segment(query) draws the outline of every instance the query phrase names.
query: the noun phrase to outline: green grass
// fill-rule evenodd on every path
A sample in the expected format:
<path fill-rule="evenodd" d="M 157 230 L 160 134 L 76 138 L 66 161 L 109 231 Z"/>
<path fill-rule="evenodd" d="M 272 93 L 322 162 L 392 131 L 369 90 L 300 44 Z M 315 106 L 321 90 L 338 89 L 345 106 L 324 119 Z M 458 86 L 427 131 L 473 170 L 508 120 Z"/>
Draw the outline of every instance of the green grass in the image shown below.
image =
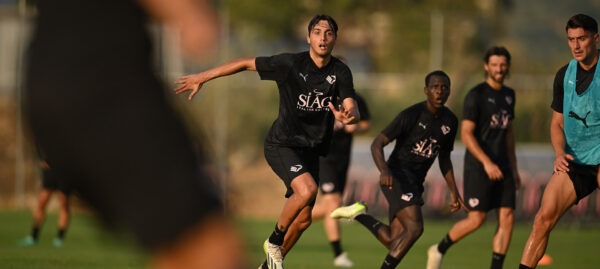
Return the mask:
<path fill-rule="evenodd" d="M 1 211 L 0 216 L 0 268 L 54 269 L 87 268 L 144 268 L 146 256 L 133 246 L 99 228 L 95 223 L 95 218 L 84 214 L 75 214 L 72 219 L 72 225 L 62 248 L 53 248 L 52 241 L 55 231 L 56 216 L 51 213 L 42 231 L 40 243 L 34 247 L 24 248 L 16 246 L 16 241 L 28 233 L 31 225 L 31 216 L 29 212 Z M 559 223 L 558 227 L 553 231 L 548 251 L 554 258 L 554 265 L 541 268 L 557 268 L 586 269 L 597 268 L 600 263 L 598 252 L 600 240 L 600 227 L 580 227 Z M 444 269 L 462 269 L 489 268 L 491 257 L 491 238 L 495 228 L 492 220 L 480 229 L 451 248 L 444 259 Z M 294 269 L 311 269 L 332 268 L 332 253 L 323 233 L 322 224 L 319 220 L 307 231 L 286 259 L 286 267 Z M 371 268 L 378 268 L 387 252 L 364 227 L 354 223 L 344 223 L 342 227 L 343 235 L 343 246 L 358 269 Z M 425 268 L 426 253 L 428 246 L 437 242 L 447 233 L 452 221 L 426 220 L 425 232 L 397 268 Z M 246 245 L 250 268 L 255 268 L 264 259 L 261 247 L 262 243 L 274 227 L 274 220 L 250 220 L 245 219 L 237 222 Z M 515 228 L 512 244 L 505 262 L 505 268 L 517 268 L 523 246 L 530 229 L 530 223 L 518 223 Z"/>

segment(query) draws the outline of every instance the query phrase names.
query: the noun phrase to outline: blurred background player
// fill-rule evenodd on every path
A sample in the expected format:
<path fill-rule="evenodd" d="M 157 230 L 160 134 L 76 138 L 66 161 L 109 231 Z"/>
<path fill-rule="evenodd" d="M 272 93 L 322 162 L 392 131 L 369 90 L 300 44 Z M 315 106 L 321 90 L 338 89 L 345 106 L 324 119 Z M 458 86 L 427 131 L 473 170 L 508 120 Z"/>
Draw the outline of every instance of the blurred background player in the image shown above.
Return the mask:
<path fill-rule="evenodd" d="M 584 14 L 576 14 L 567 21 L 565 28 L 568 44 L 573 58 L 569 63 L 558 70 L 555 76 L 553 89 L 552 112 L 550 127 L 551 142 L 555 155 L 553 166 L 554 172 L 544 190 L 540 206 L 534 220 L 533 227 L 523 251 L 519 268 L 523 269 L 534 268 L 539 265 L 548 244 L 550 234 L 555 225 L 568 209 L 590 194 L 600 186 L 600 107 L 598 103 L 600 99 L 600 87 L 598 83 L 600 76 L 598 65 L 599 53 L 597 47 L 600 40 L 597 21 L 593 18 Z"/>
<path fill-rule="evenodd" d="M 35 207 L 33 211 L 33 226 L 30 235 L 20 240 L 18 245 L 25 247 L 32 246 L 38 243 L 39 239 L 39 234 L 45 220 L 47 207 L 53 193 L 55 194 L 59 205 L 57 228 L 57 233 L 53 240 L 53 245 L 56 247 L 61 247 L 69 224 L 70 214 L 69 202 L 70 188 L 54 174 L 52 170 L 44 159 L 40 159 L 41 179 L 41 188 L 38 193 Z"/>
<path fill-rule="evenodd" d="M 152 19 L 175 28 L 180 33 L 182 47 L 189 57 L 197 57 L 216 40 L 215 34 L 218 29 L 214 11 L 206 1 L 170 0 L 147 0 L 133 1 L 111 0 L 57 0 L 36 2 L 38 14 L 28 53 L 24 104 L 34 140 L 44 149 L 45 159 L 55 173 L 96 210 L 100 218 L 111 227 L 124 230 L 149 252 L 149 268 L 191 268 L 236 269 L 243 268 L 243 255 L 237 234 L 229 220 L 224 216 L 218 189 L 206 167 L 210 165 L 201 148 L 203 142 L 193 143 L 184 125 L 166 98 L 165 86 L 156 75 L 152 59 L 153 45 L 148 29 Z"/>
<path fill-rule="evenodd" d="M 360 118 L 356 102 L 351 70 L 341 61 L 331 55 L 337 39 L 337 24 L 333 18 L 327 15 L 319 14 L 312 18 L 308 25 L 307 41 L 310 49 L 304 52 L 279 54 L 268 57 L 242 58 L 234 60 L 197 74 L 179 77 L 177 83 L 176 93 L 190 92 L 188 99 L 193 97 L 206 82 L 219 77 L 231 75 L 243 71 L 257 71 L 262 80 L 272 80 L 277 82 L 280 98 L 278 118 L 274 122 L 266 138 L 264 148 L 266 160 L 272 169 L 282 180 L 287 188 L 285 196 L 287 198 L 274 230 L 263 245 L 267 260 L 262 264 L 262 268 L 282 269 L 284 256 L 290 251 L 301 235 L 312 224 L 311 213 L 318 192 L 319 176 L 319 156 L 326 154 L 330 143 L 334 120 L 338 120 L 345 124 L 352 124 L 358 122 Z"/>
<path fill-rule="evenodd" d="M 440 169 L 450 190 L 452 201 L 450 205 L 452 213 L 464 206 L 456 187 L 452 164 L 450 157 L 458 126 L 458 121 L 454 113 L 444 106 L 451 92 L 450 77 L 444 72 L 439 70 L 426 74 L 423 92 L 427 97 L 426 101 L 418 103 L 400 112 L 395 118 L 374 140 L 371 146 L 373 159 L 380 173 L 380 187 L 389 204 L 389 225 L 384 224 L 370 215 L 366 214 L 366 205 L 359 202 L 349 206 L 339 208 L 330 213 L 333 218 L 354 219 L 368 229 L 389 251 L 380 268 L 385 269 L 395 268 L 422 234 L 423 230 L 423 219 L 421 208 L 424 203 L 422 196 L 424 189 L 423 184 L 426 175 L 436 158 L 438 158 Z M 384 147 L 396 139 L 393 150 L 386 163 L 385 159 Z"/>
<path fill-rule="evenodd" d="M 516 163 L 515 146 L 515 139 L 512 124 L 514 118 L 515 96 L 514 90 L 504 85 L 504 81 L 509 73 L 511 57 L 507 49 L 503 47 L 491 47 L 484 55 L 484 68 L 486 72 L 485 82 L 479 84 L 469 91 L 465 98 L 464 105 L 464 115 L 461 128 L 461 138 L 466 147 L 464 166 L 464 199 L 469 210 L 467 217 L 455 224 L 440 243 L 429 248 L 428 253 L 427 269 L 440 269 L 442 258 L 450 246 L 479 228 L 484 222 L 489 211 L 498 208 L 498 227 L 493 239 L 492 269 L 501 269 L 510 243 L 514 219 L 513 213 L 515 206 L 516 189 L 520 186 L 520 179 Z"/>
<path fill-rule="evenodd" d="M 355 97 L 358 107 L 361 119 L 358 123 L 348 125 L 344 124 L 339 121 L 335 121 L 334 125 L 334 129 L 328 154 L 319 158 L 320 162 L 319 173 L 321 195 L 312 212 L 312 216 L 313 220 L 322 219 L 325 232 L 334 254 L 333 266 L 344 267 L 352 267 L 353 263 L 348 257 L 347 253 L 343 251 L 340 238 L 340 228 L 339 221 L 330 217 L 330 213 L 335 209 L 342 206 L 343 193 L 346 185 L 348 170 L 351 159 L 352 151 L 353 135 L 366 132 L 370 126 L 370 114 L 364 98 L 357 93 Z"/>

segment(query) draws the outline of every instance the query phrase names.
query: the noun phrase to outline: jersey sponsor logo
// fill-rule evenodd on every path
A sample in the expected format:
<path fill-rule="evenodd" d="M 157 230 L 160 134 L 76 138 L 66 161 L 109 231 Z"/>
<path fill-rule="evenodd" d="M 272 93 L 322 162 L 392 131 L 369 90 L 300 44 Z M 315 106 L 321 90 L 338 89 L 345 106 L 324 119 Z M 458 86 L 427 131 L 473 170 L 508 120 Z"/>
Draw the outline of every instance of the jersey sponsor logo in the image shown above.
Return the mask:
<path fill-rule="evenodd" d="M 508 127 L 510 120 L 510 115 L 508 111 L 503 109 L 497 113 L 493 114 L 492 115 L 490 121 L 490 125 L 489 123 L 490 128 L 496 128 L 505 129 Z"/>
<path fill-rule="evenodd" d="M 405 193 L 401 195 L 401 199 L 407 202 L 408 202 L 414 197 L 413 193 Z"/>
<path fill-rule="evenodd" d="M 489 97 L 487 100 L 489 102 L 495 104 L 496 103 L 494 98 Z"/>
<path fill-rule="evenodd" d="M 418 141 L 415 145 L 411 150 L 411 153 L 420 156 L 427 158 L 433 158 L 437 156 L 439 149 L 438 141 L 435 139 L 431 137 L 429 137 L 429 138 Z"/>
<path fill-rule="evenodd" d="M 470 198 L 468 201 L 469 205 L 473 208 L 477 206 L 478 204 L 479 206 L 479 199 L 477 198 Z"/>
<path fill-rule="evenodd" d="M 442 125 L 441 128 L 442 133 L 445 135 L 447 135 L 451 130 L 451 128 L 450 127 L 446 125 Z"/>
<path fill-rule="evenodd" d="M 304 82 L 308 81 L 307 80 L 308 74 L 304 74 L 300 72 L 299 75 L 299 76 L 303 78 Z"/>
<path fill-rule="evenodd" d="M 315 89 L 307 94 L 300 94 L 298 98 L 297 107 L 300 110 L 312 112 L 325 111 L 329 111 L 328 103 L 329 104 L 333 98 L 330 96 L 325 96 L 323 92 L 321 92 L 317 89 Z"/>
<path fill-rule="evenodd" d="M 418 125 L 424 129 L 426 129 L 426 125 L 420 122 L 418 122 Z"/>
<path fill-rule="evenodd" d="M 333 85 L 336 81 L 336 75 L 328 75 L 326 79 L 327 82 L 331 85 Z"/>
<path fill-rule="evenodd" d="M 298 171 L 302 170 L 303 166 L 300 164 L 295 164 L 297 165 L 293 165 L 290 167 L 290 171 L 293 172 L 300 172 Z"/>
<path fill-rule="evenodd" d="M 335 186 L 336 185 L 332 182 L 326 182 L 328 183 L 323 183 L 321 186 L 322 191 L 326 193 L 328 193 L 334 190 Z"/>

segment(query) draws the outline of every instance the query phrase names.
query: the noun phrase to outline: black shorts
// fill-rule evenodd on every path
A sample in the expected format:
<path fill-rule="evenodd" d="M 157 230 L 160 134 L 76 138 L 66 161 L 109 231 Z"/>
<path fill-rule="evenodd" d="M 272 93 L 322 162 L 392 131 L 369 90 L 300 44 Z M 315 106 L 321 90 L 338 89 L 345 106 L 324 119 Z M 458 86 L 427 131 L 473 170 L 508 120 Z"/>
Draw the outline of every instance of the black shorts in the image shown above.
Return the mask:
<path fill-rule="evenodd" d="M 316 149 L 304 148 L 296 148 L 286 147 L 270 144 L 265 144 L 264 148 L 264 152 L 266 160 L 272 169 L 284 183 L 286 187 L 286 192 L 285 197 L 288 198 L 294 193 L 291 187 L 291 181 L 298 176 L 306 172 L 310 173 L 318 186 L 319 182 L 319 154 Z M 310 204 L 314 206 L 314 201 Z"/>
<path fill-rule="evenodd" d="M 481 163 L 479 162 L 467 164 L 469 162 L 465 162 L 463 183 L 464 189 L 464 200 L 469 210 L 474 210 L 487 212 L 495 208 L 504 207 L 515 208 L 516 202 L 516 189 L 513 174 L 510 168 L 506 168 L 502 169 L 503 179 L 498 181 L 494 181 L 490 180 Z"/>
<path fill-rule="evenodd" d="M 62 179 L 56 175 L 57 174 L 50 169 L 42 169 L 42 185 L 41 183 L 42 188 L 53 191 L 60 191 L 64 193 L 64 194 L 68 196 L 70 194 L 71 190 L 65 179 Z"/>
<path fill-rule="evenodd" d="M 43 61 L 29 64 L 29 77 L 26 97 L 29 120 L 34 137 L 44 151 L 46 160 L 58 177 L 66 179 L 73 190 L 98 211 L 99 215 L 109 226 L 122 228 L 131 233 L 142 246 L 153 249 L 176 241 L 185 232 L 199 225 L 206 216 L 222 213 L 219 192 L 208 172 L 201 167 L 208 164 L 196 150 L 182 123 L 176 115 L 165 97 L 162 85 L 149 69 L 144 72 L 124 59 L 114 59 L 113 64 L 72 67 L 68 65 L 46 65 Z"/>
<path fill-rule="evenodd" d="M 347 180 L 348 162 L 341 163 L 335 159 L 321 157 L 320 160 L 319 174 L 320 186 L 320 190 L 325 194 L 337 193 L 342 194 L 345 188 Z"/>
<path fill-rule="evenodd" d="M 424 190 L 422 180 L 418 179 L 413 173 L 406 169 L 396 171 L 392 171 L 393 174 L 392 189 L 386 186 L 380 185 L 381 190 L 389 204 L 389 221 L 392 222 L 397 212 L 404 208 L 412 205 L 416 205 L 420 206 L 424 205 L 424 201 L 422 197 L 423 191 Z"/>
<path fill-rule="evenodd" d="M 573 183 L 574 187 L 577 197 L 575 204 L 576 204 L 582 199 L 590 194 L 599 187 L 597 182 L 598 170 L 599 165 L 587 165 L 577 164 L 573 162 L 569 162 L 569 170 L 568 174 L 570 179 Z"/>

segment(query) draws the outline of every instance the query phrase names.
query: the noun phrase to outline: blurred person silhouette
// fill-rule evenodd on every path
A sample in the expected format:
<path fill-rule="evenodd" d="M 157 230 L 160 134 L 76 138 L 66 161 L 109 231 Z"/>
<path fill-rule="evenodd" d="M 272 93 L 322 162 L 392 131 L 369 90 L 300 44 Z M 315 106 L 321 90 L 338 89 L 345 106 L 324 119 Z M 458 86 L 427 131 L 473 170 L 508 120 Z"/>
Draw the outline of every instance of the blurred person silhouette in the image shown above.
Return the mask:
<path fill-rule="evenodd" d="M 243 252 L 237 234 L 229 220 L 225 217 L 213 176 L 207 171 L 210 164 L 200 145 L 195 146 L 183 123 L 168 102 L 163 85 L 157 76 L 152 63 L 152 40 L 147 29 L 152 18 L 179 31 L 183 49 L 191 57 L 199 57 L 214 42 L 217 29 L 215 12 L 206 1 L 166 0 L 123 1 L 119 0 L 57 0 L 53 1 L 37 1 L 38 15 L 28 53 L 24 101 L 24 108 L 34 140 L 44 149 L 45 159 L 57 177 L 64 180 L 92 207 L 109 227 L 126 231 L 150 253 L 148 262 L 150 268 L 204 268 L 231 269 L 243 268 Z"/>
<path fill-rule="evenodd" d="M 567 64 L 561 67 L 555 75 L 553 89 L 553 99 L 551 104 L 552 114 L 550 125 L 550 137 L 555 156 L 552 175 L 544 190 L 540 206 L 534 219 L 532 230 L 526 243 L 521 258 L 520 269 L 534 268 L 542 263 L 552 229 L 568 209 L 590 194 L 600 186 L 600 107 L 598 103 L 600 99 L 600 70 L 597 66 L 600 53 L 597 48 L 600 40 L 597 21 L 590 16 L 583 14 L 575 14 L 567 22 L 565 28 L 567 40 L 573 59 Z"/>
<path fill-rule="evenodd" d="M 286 186 L 286 201 L 279 216 L 273 232 L 262 244 L 267 259 L 261 266 L 262 268 L 279 269 L 283 268 L 283 260 L 303 233 L 312 224 L 311 213 L 318 192 L 319 176 L 319 156 L 327 154 L 335 119 L 347 125 L 358 122 L 360 118 L 357 106 L 354 98 L 355 94 L 351 72 L 347 65 L 331 54 L 336 42 L 338 26 L 334 19 L 327 15 L 319 14 L 312 18 L 308 25 L 307 41 L 310 50 L 297 53 L 285 53 L 266 57 L 244 58 L 236 59 L 200 73 L 180 77 L 177 81 L 178 86 L 174 91 L 179 94 L 189 92 L 188 98 L 192 99 L 205 83 L 213 79 L 234 74 L 243 71 L 257 71 L 262 80 L 272 80 L 277 82 L 280 97 L 279 114 L 268 133 L 264 146 L 265 158 L 272 169 Z"/>
<path fill-rule="evenodd" d="M 445 106 L 451 91 L 451 85 L 449 76 L 441 70 L 437 70 L 426 74 L 423 92 L 426 96 L 426 100 L 413 105 L 401 111 L 373 141 L 371 145 L 371 151 L 373 159 L 380 173 L 380 187 L 389 205 L 389 225 L 385 224 L 366 213 L 367 207 L 363 202 L 357 202 L 351 205 L 335 209 L 331 214 L 332 218 L 352 219 L 357 221 L 371 232 L 389 251 L 380 268 L 385 269 L 396 268 L 403 258 L 423 233 L 423 218 L 421 208 L 424 203 L 422 195 L 424 190 L 423 184 L 426 175 L 436 158 L 451 194 L 450 211 L 455 212 L 464 206 L 457 189 L 450 155 L 453 148 L 458 125 L 458 120 L 452 111 Z M 385 161 L 384 147 L 395 140 L 394 150 Z"/>
<path fill-rule="evenodd" d="M 489 211 L 497 209 L 498 226 L 493 239 L 491 269 L 501 269 L 510 244 L 513 226 L 516 191 L 521 184 L 516 161 L 515 146 L 515 139 L 512 122 L 514 118 L 515 94 L 513 89 L 505 86 L 504 81 L 509 74 L 511 59 L 510 53 L 505 47 L 495 46 L 488 49 L 483 57 L 486 74 L 485 81 L 477 85 L 468 92 L 464 99 L 463 119 L 461 123 L 461 138 L 466 148 L 464 163 L 464 190 L 463 197 L 469 210 L 466 217 L 454 224 L 445 237 L 437 244 L 431 246 L 428 250 L 427 269 L 436 269 L 440 268 L 443 256 L 450 247 L 479 228 L 485 221 Z"/>
<path fill-rule="evenodd" d="M 344 252 L 341 245 L 339 221 L 330 217 L 331 212 L 342 205 L 343 193 L 345 189 L 347 181 L 348 171 L 351 160 L 353 137 L 356 134 L 367 132 L 370 127 L 370 114 L 366 102 L 363 97 L 356 93 L 355 97 L 358 107 L 361 120 L 355 124 L 344 124 L 336 120 L 334 124 L 334 129 L 327 156 L 320 156 L 319 160 L 320 164 L 319 177 L 320 181 L 319 188 L 322 195 L 313 208 L 312 215 L 313 220 L 323 219 L 323 224 L 327 239 L 333 250 L 334 258 L 333 265 L 339 267 L 353 267 L 353 262 L 348 258 L 348 254 Z"/>

